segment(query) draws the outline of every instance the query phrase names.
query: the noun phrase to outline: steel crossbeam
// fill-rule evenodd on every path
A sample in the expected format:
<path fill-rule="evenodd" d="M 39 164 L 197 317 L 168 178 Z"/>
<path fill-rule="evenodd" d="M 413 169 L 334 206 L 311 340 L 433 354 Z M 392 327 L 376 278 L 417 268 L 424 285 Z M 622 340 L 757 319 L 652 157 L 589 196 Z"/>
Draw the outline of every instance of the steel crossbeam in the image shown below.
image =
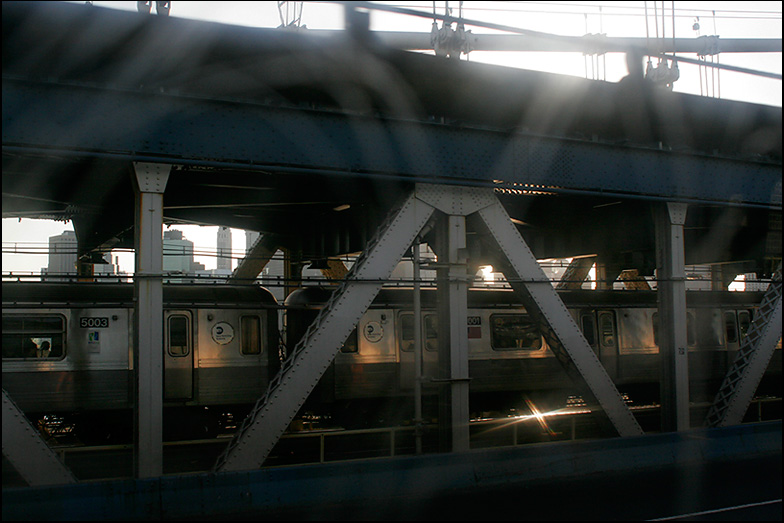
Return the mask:
<path fill-rule="evenodd" d="M 3 404 L 2 425 L 3 455 L 30 486 L 40 486 L 75 483 L 76 479 L 71 472 L 41 438 L 37 431 L 30 423 L 22 412 L 3 389 L 2 394 Z"/>
<path fill-rule="evenodd" d="M 61 85 L 3 79 L 3 152 L 68 157 L 116 158 L 137 161 L 163 161 L 182 165 L 226 167 L 259 171 L 336 173 L 341 175 L 391 177 L 437 184 L 448 178 L 450 184 L 491 185 L 498 180 L 521 189 L 540 186 L 552 191 L 577 191 L 582 194 L 629 195 L 651 198 L 690 199 L 721 203 L 731 202 L 780 206 L 782 201 L 770 201 L 776 185 L 781 183 L 781 164 L 686 154 L 470 127 L 457 130 L 448 126 L 399 120 L 350 117 L 327 111 L 309 111 L 233 101 L 123 91 L 71 85 Z M 73 131 L 73 121 L 79 121 L 78 133 Z M 236 129 L 226 134 L 222 129 Z"/>

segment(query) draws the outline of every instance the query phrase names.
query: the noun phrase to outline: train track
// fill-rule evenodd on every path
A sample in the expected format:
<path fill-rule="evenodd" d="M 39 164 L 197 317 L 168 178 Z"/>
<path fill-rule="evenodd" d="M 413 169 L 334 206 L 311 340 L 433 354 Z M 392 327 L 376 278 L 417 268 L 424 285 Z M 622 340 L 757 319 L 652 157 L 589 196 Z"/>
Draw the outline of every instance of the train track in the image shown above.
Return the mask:
<path fill-rule="evenodd" d="M 355 430 L 325 429 L 306 423 L 299 430 L 286 432 L 264 464 L 269 467 L 351 460 L 371 459 L 415 454 L 417 433 L 421 438 L 423 453 L 439 451 L 438 428 L 435 423 Z M 595 417 L 585 406 L 578 404 L 552 412 L 475 418 L 470 423 L 471 449 L 601 437 Z M 87 446 L 73 439 L 61 438 L 50 441 L 50 445 L 80 481 L 133 478 L 133 444 Z M 163 475 L 176 475 L 209 472 L 233 435 L 223 434 L 215 438 L 167 442 L 163 444 Z M 782 398 L 757 398 L 749 411 L 746 421 L 760 421 L 780 417 Z M 645 405 L 630 407 L 642 425 L 648 425 L 647 430 L 654 431 L 659 419 L 659 405 Z M 16 485 L 15 477 L 4 462 L 3 487 Z M 693 418 L 698 418 L 708 411 L 709 404 L 693 405 Z"/>

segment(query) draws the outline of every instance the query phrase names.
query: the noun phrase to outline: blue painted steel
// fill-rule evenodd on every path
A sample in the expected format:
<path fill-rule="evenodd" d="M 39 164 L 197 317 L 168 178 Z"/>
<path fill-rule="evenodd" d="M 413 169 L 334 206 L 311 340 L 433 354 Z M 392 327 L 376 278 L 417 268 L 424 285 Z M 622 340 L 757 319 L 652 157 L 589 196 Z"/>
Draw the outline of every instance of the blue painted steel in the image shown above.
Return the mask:
<path fill-rule="evenodd" d="M 155 159 L 160 162 L 198 165 L 204 163 L 262 171 L 298 169 L 355 176 L 375 176 L 467 185 L 504 184 L 524 189 L 539 186 L 597 194 L 609 194 L 726 203 L 731 202 L 781 207 L 781 164 L 673 152 L 486 129 L 348 115 L 335 112 L 287 108 L 242 101 L 206 99 L 182 95 L 3 79 L 3 150 L 7 151 L 103 157 L 107 154 L 136 161 Z"/>
<path fill-rule="evenodd" d="M 615 472 L 643 472 L 671 466 L 676 467 L 712 463 L 748 456 L 780 456 L 782 423 L 778 421 L 718 429 L 705 429 L 618 439 L 561 443 L 438 455 L 267 469 L 251 472 L 211 474 L 88 483 L 58 487 L 3 489 L 2 520 L 150 520 L 198 517 L 220 517 L 243 512 L 311 508 L 316 515 L 320 508 L 365 500 L 369 503 L 407 501 L 466 489 L 499 488 L 510 485 L 559 480 L 589 479 Z"/>

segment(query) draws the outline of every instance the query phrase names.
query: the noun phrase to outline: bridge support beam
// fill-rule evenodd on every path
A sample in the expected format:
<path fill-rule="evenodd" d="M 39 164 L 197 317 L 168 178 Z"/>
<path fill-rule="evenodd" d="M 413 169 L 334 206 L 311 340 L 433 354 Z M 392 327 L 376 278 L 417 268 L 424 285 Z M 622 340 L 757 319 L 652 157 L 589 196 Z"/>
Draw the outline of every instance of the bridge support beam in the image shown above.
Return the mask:
<path fill-rule="evenodd" d="M 684 227 L 687 210 L 687 204 L 669 202 L 656 208 L 655 213 L 655 222 L 659 320 L 658 321 L 658 340 L 661 368 L 660 398 L 662 431 L 681 431 L 689 429 L 689 385 L 685 275 Z"/>
<path fill-rule="evenodd" d="M 754 394 L 766 370 L 782 332 L 782 267 L 780 263 L 765 294 L 753 321 L 742 342 L 735 361 L 727 373 L 706 418 L 706 425 L 712 427 L 722 427 L 740 424 L 750 404 Z"/>
<path fill-rule="evenodd" d="M 437 278 L 438 358 L 439 375 L 436 379 L 441 385 L 439 392 L 439 441 L 443 450 L 456 452 L 469 450 L 469 385 L 467 323 L 467 298 L 468 284 L 466 248 L 466 223 L 464 215 L 446 215 L 441 218 L 436 238 L 439 245 L 435 250 L 439 257 L 436 269 Z"/>
<path fill-rule="evenodd" d="M 229 278 L 229 283 L 246 284 L 251 285 L 276 253 L 279 245 L 279 240 L 276 235 L 266 233 L 259 236 L 244 258 L 239 263 L 237 267 Z"/>
<path fill-rule="evenodd" d="M 446 299 L 439 299 L 439 322 L 443 331 L 448 330 L 447 346 L 439 339 L 439 357 L 443 354 L 447 357 L 448 367 L 451 442 L 452 452 L 469 451 L 469 383 L 467 321 L 467 301 L 468 283 L 466 245 L 466 216 L 450 215 L 446 218 L 448 250 L 447 268 L 439 270 L 441 276 L 438 280 L 438 288 Z"/>
<path fill-rule="evenodd" d="M 557 289 L 561 290 L 572 289 L 580 289 L 590 271 L 597 259 L 597 256 L 588 256 L 573 259 L 562 276 L 561 280 L 557 285 Z"/>
<path fill-rule="evenodd" d="M 163 330 L 162 237 L 163 215 L 163 195 L 171 169 L 171 165 L 150 163 L 134 163 L 134 187 L 136 194 L 135 221 L 135 267 L 134 290 L 135 299 L 134 334 L 134 361 L 136 393 L 136 402 L 134 411 L 135 437 L 134 469 L 137 478 L 162 476 L 162 468 Z"/>
<path fill-rule="evenodd" d="M 40 486 L 76 483 L 76 479 L 71 472 L 58 458 L 54 451 L 43 441 L 38 432 L 30 423 L 24 414 L 3 389 L 2 394 L 2 454 L 13 466 L 22 478 L 31 486 Z"/>

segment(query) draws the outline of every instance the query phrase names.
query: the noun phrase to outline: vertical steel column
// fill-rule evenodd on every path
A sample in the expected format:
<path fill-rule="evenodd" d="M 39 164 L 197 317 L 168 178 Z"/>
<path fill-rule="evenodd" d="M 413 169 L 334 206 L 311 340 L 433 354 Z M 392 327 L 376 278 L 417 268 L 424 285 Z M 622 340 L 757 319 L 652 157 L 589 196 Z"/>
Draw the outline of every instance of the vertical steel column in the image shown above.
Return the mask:
<path fill-rule="evenodd" d="M 423 423 L 422 414 L 422 365 L 423 359 L 422 328 L 421 289 L 420 252 L 421 240 L 418 235 L 412 247 L 413 278 L 414 339 L 414 412 L 415 434 L 415 446 L 416 454 L 422 454 L 422 428 Z"/>
<path fill-rule="evenodd" d="M 448 393 L 441 395 L 446 402 L 442 409 L 449 423 L 449 439 L 451 443 L 451 450 L 456 452 L 469 450 L 469 385 L 467 323 L 467 287 L 466 220 L 464 215 L 449 215 L 444 218 L 445 227 L 438 230 L 443 236 L 441 243 L 444 247 L 440 249 L 437 274 L 438 278 L 439 362 L 443 378 L 448 387 Z M 454 194 L 454 198 L 461 198 L 461 194 Z"/>
<path fill-rule="evenodd" d="M 684 227 L 687 210 L 687 204 L 669 202 L 664 206 L 657 207 L 655 213 L 656 246 L 659 314 L 658 340 L 661 369 L 661 411 L 662 431 L 680 431 L 689 429 L 689 384 L 685 276 Z"/>
<path fill-rule="evenodd" d="M 134 465 L 136 478 L 157 477 L 162 475 L 162 422 L 163 372 L 162 239 L 163 211 L 163 195 L 171 169 L 171 165 L 134 162 L 134 185 L 136 194 L 135 239 L 135 267 L 134 290 L 135 302 L 134 331 L 134 359 L 136 394 L 136 403 L 134 411 L 135 429 L 135 446 Z"/>

